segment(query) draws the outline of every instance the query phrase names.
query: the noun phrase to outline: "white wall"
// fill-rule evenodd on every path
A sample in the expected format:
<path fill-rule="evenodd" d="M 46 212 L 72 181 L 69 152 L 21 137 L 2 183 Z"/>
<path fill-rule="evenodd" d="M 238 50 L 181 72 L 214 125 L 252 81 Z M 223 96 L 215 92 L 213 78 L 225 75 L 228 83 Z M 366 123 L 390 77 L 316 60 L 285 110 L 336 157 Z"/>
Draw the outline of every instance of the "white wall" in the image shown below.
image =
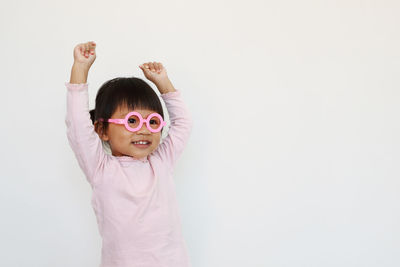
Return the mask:
<path fill-rule="evenodd" d="M 99 265 L 101 243 L 93 210 L 90 205 L 91 190 L 68 144 L 65 123 L 66 89 L 63 82 L 69 81 L 73 47 L 78 43 L 94 40 L 97 44 L 97 58 L 89 75 L 90 108 L 94 107 L 95 94 L 102 83 L 114 77 L 135 75 L 144 78 L 137 65 L 149 61 L 159 61 L 164 64 L 176 88 L 181 90 L 195 120 L 192 136 L 175 172 L 175 176 L 184 230 L 193 267 L 249 266 L 256 267 L 400 266 L 400 198 L 399 137 L 400 3 L 394 0 L 366 1 L 345 0 L 339 1 L 294 0 L 274 1 L 78 1 L 25 1 L 2 2 L 0 10 L 1 41 L 0 45 L 2 138 L 0 193 L 0 265 L 11 267 L 33 266 L 86 267 Z"/>

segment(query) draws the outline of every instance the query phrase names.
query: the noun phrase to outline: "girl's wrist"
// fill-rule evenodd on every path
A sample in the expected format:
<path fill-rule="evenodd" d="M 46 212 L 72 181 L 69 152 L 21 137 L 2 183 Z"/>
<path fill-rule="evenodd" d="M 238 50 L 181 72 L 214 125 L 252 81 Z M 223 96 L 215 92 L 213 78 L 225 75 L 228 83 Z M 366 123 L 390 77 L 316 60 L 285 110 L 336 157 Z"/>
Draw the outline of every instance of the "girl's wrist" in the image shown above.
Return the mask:
<path fill-rule="evenodd" d="M 78 62 L 74 62 L 72 68 L 77 70 L 79 71 L 83 71 L 88 72 L 90 68 L 90 66 L 88 66 L 88 64 Z"/>
<path fill-rule="evenodd" d="M 87 83 L 87 80 L 89 68 L 87 65 L 74 62 L 71 71 L 70 83 L 74 83 L 76 84 L 83 83 Z"/>
<path fill-rule="evenodd" d="M 164 93 L 172 92 L 176 91 L 176 90 L 169 79 L 166 80 L 156 85 L 161 94 L 166 94 Z"/>

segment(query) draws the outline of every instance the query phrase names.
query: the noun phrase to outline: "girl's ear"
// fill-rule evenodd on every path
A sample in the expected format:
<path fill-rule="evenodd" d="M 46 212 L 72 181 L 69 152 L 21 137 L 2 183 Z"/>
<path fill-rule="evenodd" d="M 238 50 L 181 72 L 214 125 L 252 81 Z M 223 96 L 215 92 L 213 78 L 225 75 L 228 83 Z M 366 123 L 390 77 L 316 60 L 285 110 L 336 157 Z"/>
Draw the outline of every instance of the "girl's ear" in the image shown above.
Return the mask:
<path fill-rule="evenodd" d="M 102 122 L 96 121 L 95 120 L 94 127 L 96 132 L 103 141 L 108 141 L 109 139 L 107 133 L 103 132 Z"/>

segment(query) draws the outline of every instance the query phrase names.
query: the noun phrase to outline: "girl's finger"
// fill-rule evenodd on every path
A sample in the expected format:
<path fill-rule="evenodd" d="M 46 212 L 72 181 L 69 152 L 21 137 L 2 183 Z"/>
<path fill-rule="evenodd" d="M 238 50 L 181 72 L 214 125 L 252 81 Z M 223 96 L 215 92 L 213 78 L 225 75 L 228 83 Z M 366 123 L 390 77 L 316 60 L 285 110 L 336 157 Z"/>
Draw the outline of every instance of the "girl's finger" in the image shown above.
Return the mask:
<path fill-rule="evenodd" d="M 155 68 L 155 72 L 156 70 L 158 73 L 159 69 L 158 62 L 153 62 Z"/>
<path fill-rule="evenodd" d="M 86 43 L 82 45 L 82 48 L 83 56 L 86 56 L 86 50 L 87 48 Z"/>
<path fill-rule="evenodd" d="M 95 44 L 96 43 L 92 42 L 90 44 L 90 54 L 94 54 L 95 50 Z"/>
<path fill-rule="evenodd" d="M 86 56 L 89 57 L 90 50 L 91 46 L 90 48 L 90 44 L 91 43 L 87 42 L 86 47 Z"/>

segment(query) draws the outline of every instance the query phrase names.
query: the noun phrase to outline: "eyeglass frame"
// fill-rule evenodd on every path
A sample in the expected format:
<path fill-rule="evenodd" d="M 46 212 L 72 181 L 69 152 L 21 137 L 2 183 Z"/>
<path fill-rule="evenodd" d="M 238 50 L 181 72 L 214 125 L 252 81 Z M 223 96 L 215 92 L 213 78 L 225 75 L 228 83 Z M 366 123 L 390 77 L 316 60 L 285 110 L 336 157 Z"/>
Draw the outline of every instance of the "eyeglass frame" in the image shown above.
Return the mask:
<path fill-rule="evenodd" d="M 162 129 L 166 124 L 162 117 L 159 113 L 152 113 L 148 115 L 147 119 L 144 119 L 140 113 L 133 111 L 127 114 L 124 119 L 108 119 L 107 122 L 109 122 L 117 124 L 123 124 L 128 131 L 135 132 L 139 131 L 142 127 L 144 122 L 145 124 L 146 122 L 146 126 L 149 131 L 153 133 L 160 132 Z M 131 115 L 136 115 L 139 119 L 140 121 L 138 127 L 134 128 L 130 127 L 128 123 L 128 120 Z M 159 128 L 155 129 L 150 128 L 150 119 L 154 117 L 156 117 L 160 119 L 160 124 Z M 104 121 L 104 119 L 100 117 L 99 121 Z"/>

